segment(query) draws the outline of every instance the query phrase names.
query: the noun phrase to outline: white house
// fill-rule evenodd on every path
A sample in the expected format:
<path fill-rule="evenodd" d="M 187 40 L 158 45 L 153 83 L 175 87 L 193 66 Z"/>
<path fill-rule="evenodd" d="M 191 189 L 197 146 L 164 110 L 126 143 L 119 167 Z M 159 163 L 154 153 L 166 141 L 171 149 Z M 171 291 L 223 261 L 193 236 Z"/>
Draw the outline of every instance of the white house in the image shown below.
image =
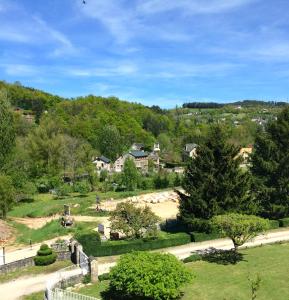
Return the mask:
<path fill-rule="evenodd" d="M 99 172 L 103 170 L 105 170 L 109 172 L 113 169 L 111 167 L 111 163 L 110 159 L 109 159 L 104 156 L 99 156 L 101 157 L 96 157 L 94 161 L 93 160 L 93 164 L 95 164 L 96 170 Z"/>
<path fill-rule="evenodd" d="M 198 145 L 194 143 L 188 143 L 190 144 L 186 144 L 184 149 L 184 153 L 186 157 L 194 158 L 197 155 L 196 152 Z"/>

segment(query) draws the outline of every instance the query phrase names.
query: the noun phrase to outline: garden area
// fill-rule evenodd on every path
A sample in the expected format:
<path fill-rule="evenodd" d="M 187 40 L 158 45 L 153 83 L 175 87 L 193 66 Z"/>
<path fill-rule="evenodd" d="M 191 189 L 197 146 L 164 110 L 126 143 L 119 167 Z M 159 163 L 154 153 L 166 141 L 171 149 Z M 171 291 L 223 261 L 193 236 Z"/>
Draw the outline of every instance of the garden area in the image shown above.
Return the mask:
<path fill-rule="evenodd" d="M 182 291 L 183 291 L 182 300 L 221 300 L 228 299 L 245 300 L 252 299 L 252 283 L 260 276 L 260 281 L 259 288 L 257 292 L 257 300 L 268 299 L 277 299 L 284 300 L 289 298 L 288 279 L 288 269 L 289 257 L 288 259 L 289 244 L 275 244 L 243 250 L 239 251 L 243 258 L 235 264 L 221 260 L 212 261 L 206 260 L 201 260 L 194 262 L 186 263 L 185 266 L 193 275 L 193 279 L 190 283 L 183 286 Z M 109 284 L 109 280 L 104 280 L 96 284 L 90 285 L 80 289 L 73 290 L 78 293 L 103 299 L 110 299 L 105 297 Z"/>

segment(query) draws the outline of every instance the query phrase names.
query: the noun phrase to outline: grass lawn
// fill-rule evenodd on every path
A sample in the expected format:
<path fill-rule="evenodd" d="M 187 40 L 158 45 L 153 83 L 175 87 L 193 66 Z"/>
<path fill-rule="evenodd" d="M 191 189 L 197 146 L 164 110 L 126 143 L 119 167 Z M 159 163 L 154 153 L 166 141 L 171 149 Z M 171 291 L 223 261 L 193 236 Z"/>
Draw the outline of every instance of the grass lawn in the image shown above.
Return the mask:
<path fill-rule="evenodd" d="M 21 203 L 13 208 L 8 214 L 8 216 L 13 217 L 43 217 L 50 216 L 63 213 L 63 208 L 64 204 L 69 204 L 71 207 L 71 213 L 74 215 L 92 215 L 96 216 L 96 211 L 88 208 L 94 204 L 95 204 L 96 195 L 98 195 L 101 200 L 111 199 L 112 198 L 117 199 L 129 197 L 147 193 L 154 192 L 165 191 L 163 190 L 139 190 L 131 192 L 109 192 L 105 193 L 95 192 L 91 192 L 84 196 L 76 194 L 71 194 L 70 196 L 60 199 L 55 199 L 53 195 L 49 194 L 40 194 L 36 195 L 34 201 L 27 203 Z M 77 208 L 72 206 L 76 204 L 80 204 Z"/>
<path fill-rule="evenodd" d="M 0 283 L 2 283 L 14 279 L 25 276 L 29 276 L 34 275 L 48 273 L 52 273 L 56 271 L 69 266 L 72 265 L 71 261 L 66 260 L 68 261 L 57 261 L 54 263 L 50 265 L 46 266 L 35 266 L 27 267 L 23 269 L 8 273 L 9 274 L 0 274 Z"/>
<path fill-rule="evenodd" d="M 35 293 L 25 296 L 21 297 L 21 300 L 43 300 L 44 298 L 44 292 L 42 291 L 40 292 Z"/>
<path fill-rule="evenodd" d="M 225 300 L 246 300 L 251 299 L 250 288 L 250 284 L 247 277 L 253 277 L 259 274 L 261 278 L 261 285 L 257 296 L 257 300 L 270 300 L 274 299 L 283 300 L 289 300 L 289 290 L 288 286 L 289 274 L 288 270 L 289 262 L 289 244 L 274 244 L 250 249 L 242 250 L 243 260 L 234 265 L 225 265 L 201 261 L 185 264 L 195 274 L 195 278 L 192 283 L 184 287 L 184 295 L 181 300 Z M 100 292 L 106 289 L 109 282 L 105 281 L 98 284 L 86 287 L 75 291 L 75 292 L 96 297 L 100 297 Z"/>
<path fill-rule="evenodd" d="M 9 224 L 14 227 L 17 233 L 16 239 L 16 243 L 21 244 L 29 244 L 31 239 L 32 244 L 41 242 L 47 240 L 62 236 L 69 234 L 73 234 L 89 230 L 97 227 L 98 223 L 94 222 L 76 222 L 75 226 L 64 228 L 58 220 L 53 220 L 42 227 L 38 229 L 32 229 L 22 224 L 15 222 L 10 222 Z"/>

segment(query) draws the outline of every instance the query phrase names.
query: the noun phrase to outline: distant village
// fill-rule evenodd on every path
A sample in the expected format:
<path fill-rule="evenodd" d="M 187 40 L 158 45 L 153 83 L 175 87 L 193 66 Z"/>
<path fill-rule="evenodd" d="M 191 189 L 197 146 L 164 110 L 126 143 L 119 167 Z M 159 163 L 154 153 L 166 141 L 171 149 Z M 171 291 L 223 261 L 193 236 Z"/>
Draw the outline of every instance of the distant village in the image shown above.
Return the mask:
<path fill-rule="evenodd" d="M 106 171 L 109 173 L 120 173 L 123 171 L 125 160 L 129 158 L 133 160 L 137 169 L 142 173 L 147 173 L 149 170 L 149 162 L 151 161 L 153 165 L 155 171 L 159 171 L 161 169 L 165 169 L 166 171 L 181 174 L 185 171 L 183 166 L 176 166 L 172 168 L 166 168 L 164 163 L 160 162 L 160 143 L 155 143 L 151 152 L 144 151 L 144 145 L 140 143 L 134 143 L 131 147 L 129 151 L 118 157 L 114 162 L 108 158 L 102 155 L 93 159 L 93 163 L 95 166 L 97 172 Z M 195 158 L 198 145 L 194 143 L 189 143 L 184 146 L 182 158 L 184 162 L 191 158 Z M 241 148 L 239 153 L 243 158 L 244 163 L 240 166 L 244 166 L 248 164 L 249 155 L 253 152 L 253 145 L 248 145 L 250 146 Z"/>

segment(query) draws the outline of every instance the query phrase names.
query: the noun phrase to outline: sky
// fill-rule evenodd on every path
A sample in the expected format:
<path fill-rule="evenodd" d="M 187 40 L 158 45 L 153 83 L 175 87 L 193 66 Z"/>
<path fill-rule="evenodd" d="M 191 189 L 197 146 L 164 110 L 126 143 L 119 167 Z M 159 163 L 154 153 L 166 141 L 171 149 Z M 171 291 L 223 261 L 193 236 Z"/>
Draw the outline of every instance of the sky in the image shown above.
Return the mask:
<path fill-rule="evenodd" d="M 82 0 L 0 0 L 0 79 L 9 82 L 19 81 L 24 85 L 40 89 L 66 97 L 84 96 L 90 94 L 105 96 L 115 96 L 121 99 L 169 108 L 190 101 L 211 101 L 226 102 L 243 99 L 278 100 L 289 100 L 289 20 L 288 16 L 289 0 L 86 0 L 84 5 Z"/>

